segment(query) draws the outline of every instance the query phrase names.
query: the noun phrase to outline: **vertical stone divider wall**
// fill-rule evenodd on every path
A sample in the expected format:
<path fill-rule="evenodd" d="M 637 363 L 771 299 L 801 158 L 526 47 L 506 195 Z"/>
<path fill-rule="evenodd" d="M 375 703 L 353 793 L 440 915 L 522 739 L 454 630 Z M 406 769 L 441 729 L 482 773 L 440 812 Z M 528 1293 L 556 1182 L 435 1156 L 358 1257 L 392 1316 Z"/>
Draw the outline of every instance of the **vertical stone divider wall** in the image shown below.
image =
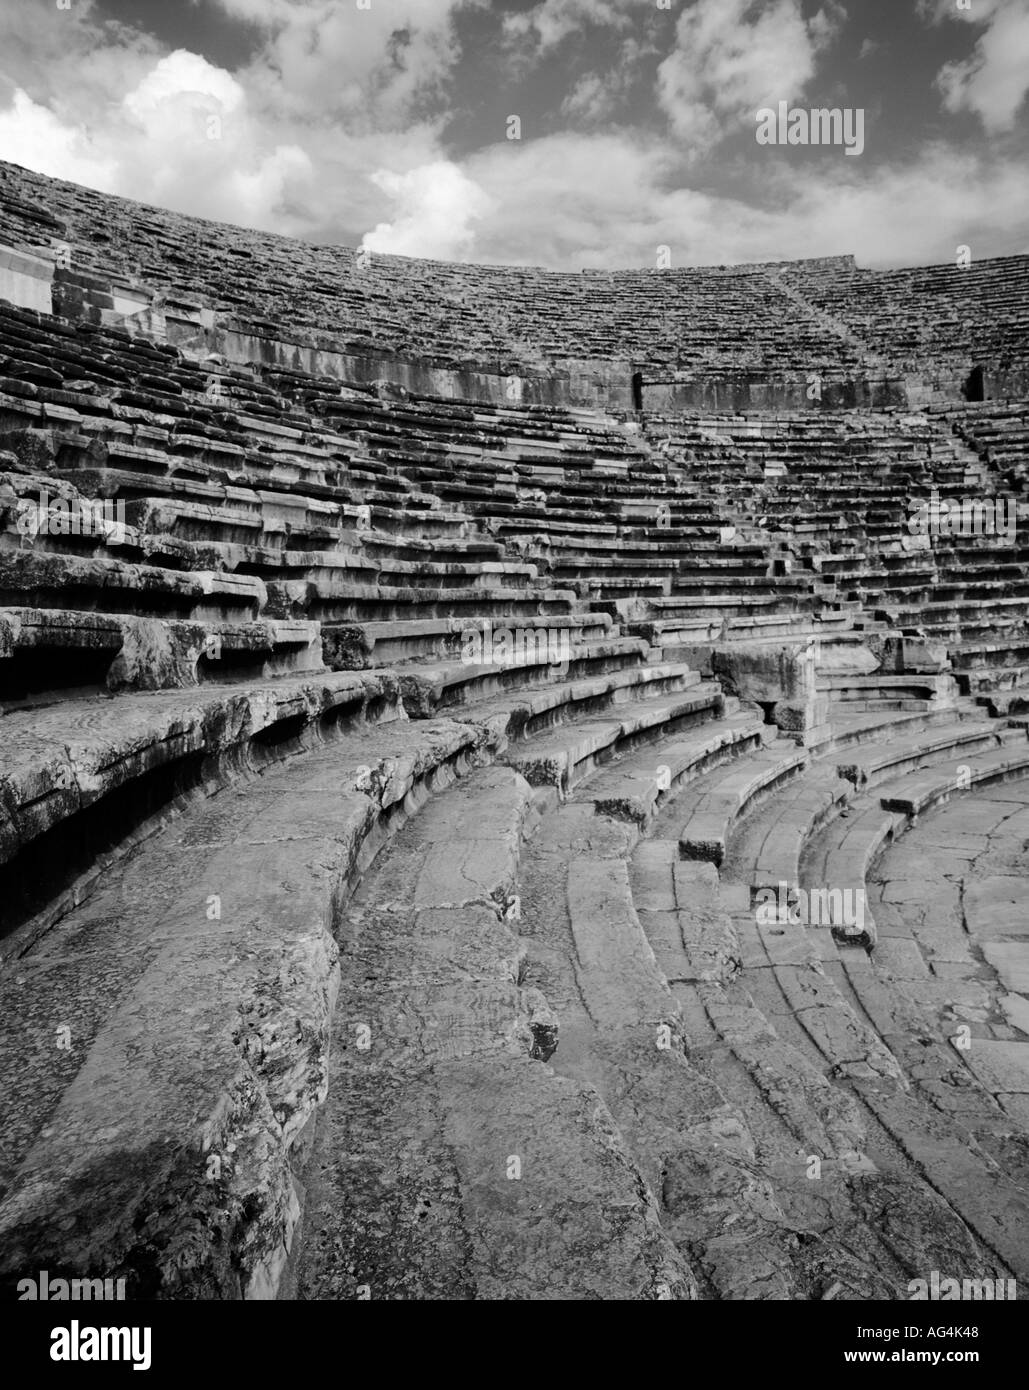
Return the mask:
<path fill-rule="evenodd" d="M 711 658 L 713 672 L 727 694 L 737 697 L 741 702 L 759 705 L 783 735 L 805 746 L 814 741 L 828 721 L 828 700 L 817 693 L 816 679 L 818 646 L 816 638 L 801 642 L 772 646 L 735 644 L 730 648 L 715 648 Z"/>

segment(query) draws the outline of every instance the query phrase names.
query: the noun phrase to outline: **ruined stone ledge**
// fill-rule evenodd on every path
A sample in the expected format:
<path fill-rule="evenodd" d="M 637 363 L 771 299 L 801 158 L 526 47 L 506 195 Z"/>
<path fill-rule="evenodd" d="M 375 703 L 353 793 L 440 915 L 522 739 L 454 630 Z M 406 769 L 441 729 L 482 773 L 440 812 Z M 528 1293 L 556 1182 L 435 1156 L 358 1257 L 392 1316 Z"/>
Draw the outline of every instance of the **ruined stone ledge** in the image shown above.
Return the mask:
<path fill-rule="evenodd" d="M 8 1057 L 4 1091 L 37 1118 L 0 1202 L 0 1280 L 11 1283 L 31 1267 L 83 1278 L 100 1269 L 127 1280 L 130 1298 L 274 1298 L 302 1206 L 293 1171 L 306 1156 L 312 1118 L 326 1096 L 329 1028 L 340 978 L 335 932 L 353 885 L 370 858 L 429 794 L 491 756 L 481 735 L 468 727 L 438 722 L 399 725 L 342 742 L 213 798 L 162 831 L 134 858 L 103 880 L 95 896 L 0 979 L 0 996 L 44 998 L 49 971 L 111 955 L 142 967 L 107 982 L 88 971 L 70 979 L 62 1007 L 71 1021 L 76 1067 L 53 1107 L 31 1099 L 53 1086 L 53 1051 L 23 1038 L 19 1056 Z M 545 1031 L 552 1021 L 541 1000 L 527 997 L 524 1012 Z M 491 859 L 481 858 L 485 899 L 493 900 Z M 106 1004 L 108 1009 L 92 1034 L 84 1021 Z M 536 1044 L 527 1026 L 525 1048 Z"/>

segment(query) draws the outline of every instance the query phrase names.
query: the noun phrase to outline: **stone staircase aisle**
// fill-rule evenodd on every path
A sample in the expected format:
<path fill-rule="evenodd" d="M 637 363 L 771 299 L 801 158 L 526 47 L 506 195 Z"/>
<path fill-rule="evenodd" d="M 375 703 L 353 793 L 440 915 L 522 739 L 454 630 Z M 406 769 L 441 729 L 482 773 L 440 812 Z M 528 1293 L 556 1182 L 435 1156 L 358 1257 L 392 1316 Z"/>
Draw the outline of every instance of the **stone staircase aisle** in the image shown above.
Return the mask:
<path fill-rule="evenodd" d="M 873 779 L 887 762 L 907 773 L 903 739 L 940 725 L 939 749 L 988 746 L 987 735 L 943 712 L 857 719 L 821 750 L 768 743 L 769 728 L 728 700 L 721 719 L 647 742 L 610 743 L 601 762 L 580 764 L 510 747 L 506 765 L 481 772 L 428 805 L 386 850 L 347 911 L 341 940 L 343 985 L 333 1031 L 332 1083 L 307 1174 L 308 1202 L 300 1250 L 284 1290 L 308 1298 L 905 1299 L 909 1280 L 951 1268 L 976 1279 L 1021 1276 L 1025 1261 L 1021 1180 L 1001 1173 L 997 1150 L 930 1105 L 910 1045 L 902 1049 L 864 977 L 869 957 L 821 932 L 759 926 L 752 911 L 751 847 L 765 846 L 786 797 L 799 833 L 793 860 L 824 819 L 824 801 L 796 795 L 838 746 Z M 699 824 L 690 806 L 727 819 L 718 857 L 682 826 Z M 553 736 L 572 747 L 582 736 L 574 720 Z M 892 724 L 901 736 L 894 755 L 880 752 Z M 770 757 L 784 767 L 770 782 L 757 768 Z"/>
<path fill-rule="evenodd" d="M 343 983 L 333 1031 L 333 1079 L 308 1173 L 305 1235 L 293 1282 L 296 1297 L 321 1299 L 683 1299 L 696 1292 L 688 1266 L 662 1229 L 652 1191 L 599 1093 L 589 1083 L 557 1072 L 546 1063 L 558 1041 L 558 1019 L 548 998 L 530 979 L 519 898 L 519 860 L 535 814 L 531 788 L 512 768 L 494 768 L 437 801 L 401 836 L 351 905 L 341 943 Z"/>

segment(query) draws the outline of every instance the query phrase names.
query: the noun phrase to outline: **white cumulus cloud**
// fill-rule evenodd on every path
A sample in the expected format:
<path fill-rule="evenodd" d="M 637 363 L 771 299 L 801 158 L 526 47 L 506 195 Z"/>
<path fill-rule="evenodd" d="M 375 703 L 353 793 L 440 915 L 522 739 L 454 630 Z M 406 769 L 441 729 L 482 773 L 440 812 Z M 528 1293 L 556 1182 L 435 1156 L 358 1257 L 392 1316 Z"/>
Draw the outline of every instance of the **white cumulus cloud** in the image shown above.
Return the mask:
<path fill-rule="evenodd" d="M 957 11 L 950 0 L 923 0 L 922 13 L 967 41 L 944 81 L 952 109 L 977 111 L 990 129 L 960 143 L 921 144 L 914 128 L 897 156 L 810 164 L 748 159 L 744 147 L 723 170 L 717 140 L 750 126 L 756 108 L 812 90 L 843 13 L 837 0 L 696 0 L 661 20 L 653 0 L 538 0 L 504 25 L 482 0 L 373 0 L 367 11 L 348 0 L 204 0 L 252 24 L 248 62 L 230 71 L 188 50 L 167 53 L 155 36 L 103 18 L 102 4 L 78 0 L 67 13 L 46 2 L 15 7 L 0 0 L 0 156 L 59 177 L 195 215 L 325 242 L 357 242 L 379 252 L 579 269 L 654 265 L 658 246 L 671 246 L 674 266 L 854 251 L 865 265 L 951 260 L 956 244 L 968 242 L 977 258 L 1028 250 L 1029 189 L 1014 141 L 986 138 L 1011 127 L 1029 79 L 1022 41 L 1028 0 L 974 0 L 971 12 Z M 566 81 L 551 91 L 550 117 L 571 126 L 518 142 L 467 133 L 481 94 L 449 83 L 461 74 L 459 36 L 485 31 L 484 59 L 514 87 L 541 53 L 540 74 L 574 56 Z M 661 66 L 650 107 L 639 89 L 652 61 Z M 696 179 L 697 151 L 714 155 Z M 465 118 L 463 134 L 448 126 L 448 114 Z M 590 53 L 604 57 L 605 70 L 589 66 Z M 673 50 L 655 50 L 675 30 Z"/>
<path fill-rule="evenodd" d="M 469 259 L 475 236 L 475 223 L 495 207 L 494 202 L 478 184 L 453 163 L 441 160 L 414 168 L 403 174 L 381 169 L 371 175 L 372 180 L 396 205 L 390 222 L 381 223 L 363 237 L 362 248 L 373 252 L 458 261 Z"/>
<path fill-rule="evenodd" d="M 530 38 L 541 52 L 554 48 L 572 36 L 581 36 L 583 27 L 587 25 L 623 30 L 638 23 L 634 10 L 654 9 L 654 0 L 544 0 L 530 10 L 505 16 L 504 27 L 508 36 Z"/>
<path fill-rule="evenodd" d="M 0 149 L 6 158 L 51 175 L 202 216 L 269 229 L 292 230 L 285 210 L 297 193 L 313 182 L 313 165 L 307 152 L 295 143 L 272 143 L 248 106 L 246 91 L 234 77 L 198 55 L 181 49 L 157 60 L 119 101 L 108 101 L 88 123 L 65 110 L 58 114 L 17 90 L 10 108 L 0 112 Z"/>
<path fill-rule="evenodd" d="M 978 115 L 989 135 L 1011 131 L 1029 92 L 1029 0 L 977 0 L 967 12 L 943 5 L 939 0 L 934 7 L 923 7 L 923 12 L 938 22 L 944 19 L 963 20 L 966 24 L 987 25 L 969 58 L 948 63 L 939 73 L 937 81 L 946 109 L 953 113 L 968 110 Z"/>
<path fill-rule="evenodd" d="M 669 246 L 674 268 L 854 253 L 862 266 L 884 266 L 952 262 L 958 245 L 968 243 L 977 258 L 1029 252 L 1029 185 L 1018 157 L 984 160 L 970 152 L 960 156 L 944 144 L 922 148 L 897 163 L 854 169 L 841 163 L 828 175 L 812 167 L 784 167 L 773 175 L 764 203 L 684 186 L 662 142 L 626 134 L 559 134 L 524 147 L 496 145 L 476 155 L 467 166 L 478 184 L 495 199 L 496 209 L 482 218 L 476 241 L 476 258 L 495 263 L 527 262 L 572 271 L 584 268 L 655 267 L 658 247 Z"/>
<path fill-rule="evenodd" d="M 117 161 L 96 151 L 83 129 L 65 126 L 49 108 L 36 103 L 22 89 L 14 89 L 12 106 L 0 112 L 0 154 L 4 159 L 50 176 L 84 184 L 108 192 L 117 191 Z"/>
<path fill-rule="evenodd" d="M 268 110 L 322 121 L 327 115 L 346 116 L 350 132 L 399 126 L 409 117 L 413 104 L 438 97 L 459 55 L 453 22 L 456 11 L 485 6 L 489 0 L 371 0 L 367 8 L 360 8 L 351 0 L 216 0 L 230 15 L 256 23 L 265 31 L 265 42 L 246 73 L 247 80 Z"/>
<path fill-rule="evenodd" d="M 659 66 L 659 100 L 678 136 L 705 145 L 728 133 L 741 118 L 752 117 L 756 109 L 799 96 L 815 74 L 817 55 L 835 33 L 839 11 L 832 5 L 805 21 L 799 0 L 762 0 L 756 7 L 752 0 L 698 0 L 678 21 L 676 50 Z"/>
<path fill-rule="evenodd" d="M 214 66 L 201 56 L 185 50 L 178 50 L 159 61 L 135 88 L 125 96 L 124 106 L 143 121 L 158 115 L 171 103 L 192 95 L 205 98 L 226 113 L 239 109 L 246 102 L 242 86 L 227 72 Z"/>

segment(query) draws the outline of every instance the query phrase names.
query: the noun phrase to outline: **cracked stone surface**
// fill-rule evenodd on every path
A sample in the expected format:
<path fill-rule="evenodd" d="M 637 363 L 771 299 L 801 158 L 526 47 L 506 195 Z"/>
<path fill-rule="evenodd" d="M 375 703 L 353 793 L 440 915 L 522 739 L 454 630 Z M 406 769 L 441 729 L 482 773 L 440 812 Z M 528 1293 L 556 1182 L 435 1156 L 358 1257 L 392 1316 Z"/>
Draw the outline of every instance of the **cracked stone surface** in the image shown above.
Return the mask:
<path fill-rule="evenodd" d="M 357 253 L 192 219 L 0 164 L 0 1293 L 28 1271 L 125 1278 L 133 1299 L 903 1301 L 915 1276 L 1029 1280 L 1029 362 L 1025 347 L 1029 257 L 879 273 L 846 257 L 675 272 L 564 273 Z M 941 491 L 1015 503 L 1010 550 L 986 536 L 910 534 L 909 504 Z M 758 916 L 753 896 L 773 884 L 787 907 L 832 888 L 869 893 L 866 923 Z M 84 529 L 63 523 L 96 507 L 126 514 Z"/>

